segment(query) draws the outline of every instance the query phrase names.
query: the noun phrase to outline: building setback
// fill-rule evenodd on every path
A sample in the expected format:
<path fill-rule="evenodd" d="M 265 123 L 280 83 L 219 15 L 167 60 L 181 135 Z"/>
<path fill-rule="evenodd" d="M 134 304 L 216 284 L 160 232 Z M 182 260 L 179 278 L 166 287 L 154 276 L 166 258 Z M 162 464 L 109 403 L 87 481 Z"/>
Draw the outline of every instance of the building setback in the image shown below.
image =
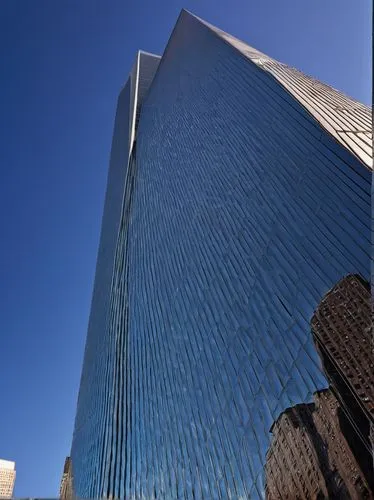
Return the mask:
<path fill-rule="evenodd" d="M 332 383 L 320 359 L 310 321 L 325 295 L 348 274 L 370 280 L 371 115 L 368 108 L 336 90 L 274 60 L 183 10 L 161 58 L 141 51 L 118 100 L 99 249 L 71 454 L 75 494 L 84 498 L 264 498 L 269 490 L 266 472 L 276 424 L 291 408 L 325 404 Z M 361 384 L 360 394 L 369 394 L 364 382 L 355 373 L 350 380 Z M 346 322 L 356 323 L 347 306 Z"/>

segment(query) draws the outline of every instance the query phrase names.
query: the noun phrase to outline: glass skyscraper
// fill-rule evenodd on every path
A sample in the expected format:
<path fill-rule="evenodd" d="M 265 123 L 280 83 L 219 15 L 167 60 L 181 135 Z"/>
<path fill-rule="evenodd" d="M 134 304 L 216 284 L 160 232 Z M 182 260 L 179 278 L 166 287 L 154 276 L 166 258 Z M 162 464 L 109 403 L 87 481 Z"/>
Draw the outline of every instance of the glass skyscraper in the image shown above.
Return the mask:
<path fill-rule="evenodd" d="M 161 58 L 141 51 L 118 100 L 101 235 L 71 455 L 75 494 L 84 498 L 169 499 L 324 498 L 335 493 L 341 498 L 369 498 L 373 490 L 373 467 L 370 461 L 374 432 L 373 353 L 370 349 L 368 291 L 370 276 L 370 192 L 372 161 L 371 110 L 342 93 L 274 60 L 183 10 Z M 332 426 L 337 446 L 329 444 Z M 278 473 L 289 474 L 289 485 Z"/>

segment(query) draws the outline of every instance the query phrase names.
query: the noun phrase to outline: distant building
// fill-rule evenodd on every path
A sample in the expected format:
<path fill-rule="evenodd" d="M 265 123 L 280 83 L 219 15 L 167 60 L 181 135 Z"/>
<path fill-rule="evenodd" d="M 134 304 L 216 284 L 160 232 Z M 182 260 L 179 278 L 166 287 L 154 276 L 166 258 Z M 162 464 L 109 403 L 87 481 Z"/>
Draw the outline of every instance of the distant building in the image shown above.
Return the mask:
<path fill-rule="evenodd" d="M 16 474 L 15 466 L 15 462 L 0 459 L 0 498 L 12 498 Z"/>
<path fill-rule="evenodd" d="M 70 500 L 73 498 L 72 487 L 72 476 L 71 459 L 70 457 L 66 457 L 64 467 L 60 488 L 60 499 L 63 500 Z"/>

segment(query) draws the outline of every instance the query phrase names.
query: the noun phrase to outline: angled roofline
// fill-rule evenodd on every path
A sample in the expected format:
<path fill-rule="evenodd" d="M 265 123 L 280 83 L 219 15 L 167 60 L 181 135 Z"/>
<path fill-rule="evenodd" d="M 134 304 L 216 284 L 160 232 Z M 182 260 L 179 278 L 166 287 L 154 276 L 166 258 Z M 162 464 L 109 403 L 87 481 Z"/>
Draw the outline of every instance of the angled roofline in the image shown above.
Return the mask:
<path fill-rule="evenodd" d="M 162 58 L 162 56 L 157 54 L 153 53 L 140 49 L 138 51 L 138 55 L 145 55 L 154 57 L 160 59 Z"/>
<path fill-rule="evenodd" d="M 175 30 L 184 15 L 191 17 L 207 28 L 224 43 L 228 45 L 254 64 L 271 78 L 277 81 L 286 92 L 291 95 L 320 126 L 333 139 L 344 149 L 358 159 L 366 169 L 373 170 L 373 152 L 372 143 L 373 137 L 372 132 L 373 120 L 372 109 L 359 101 L 324 83 L 268 56 L 235 37 L 203 20 L 186 9 L 182 9 L 166 47 L 169 45 Z M 308 86 L 312 88 L 313 92 L 308 91 Z M 352 123 L 356 124 L 355 128 Z"/>

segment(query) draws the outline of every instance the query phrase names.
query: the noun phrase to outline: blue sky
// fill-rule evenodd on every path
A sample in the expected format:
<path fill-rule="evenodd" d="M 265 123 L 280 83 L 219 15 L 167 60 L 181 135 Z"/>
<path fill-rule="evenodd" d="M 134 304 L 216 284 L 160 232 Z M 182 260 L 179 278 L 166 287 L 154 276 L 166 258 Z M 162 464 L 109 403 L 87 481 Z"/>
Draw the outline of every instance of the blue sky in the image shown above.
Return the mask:
<path fill-rule="evenodd" d="M 188 0 L 131 0 L 1 0 L 0 5 L 0 58 L 1 64 L 0 121 L 0 229 L 0 458 L 15 460 L 17 465 L 16 496 L 34 496 L 45 497 L 57 495 L 65 456 L 69 453 L 90 303 L 117 95 L 129 71 L 138 48 L 161 54 L 181 8 L 184 7 L 273 57 L 294 66 L 368 104 L 371 99 L 371 0 Z"/>

